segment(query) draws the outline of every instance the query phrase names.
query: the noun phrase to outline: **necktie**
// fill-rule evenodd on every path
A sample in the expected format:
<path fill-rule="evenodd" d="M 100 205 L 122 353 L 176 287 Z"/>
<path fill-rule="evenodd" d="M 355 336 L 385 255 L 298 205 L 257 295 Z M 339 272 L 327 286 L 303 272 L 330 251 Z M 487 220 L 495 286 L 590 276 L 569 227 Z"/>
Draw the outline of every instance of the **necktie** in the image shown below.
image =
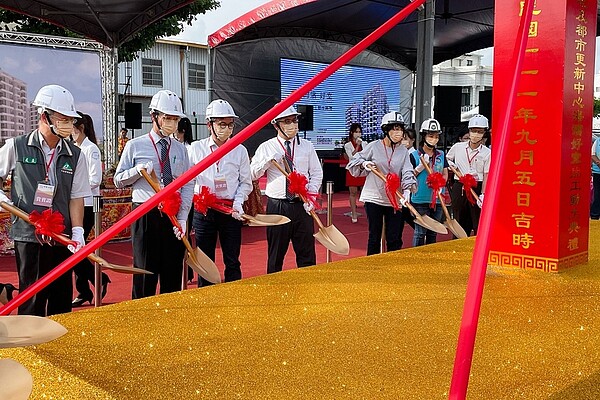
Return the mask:
<path fill-rule="evenodd" d="M 286 152 L 284 159 L 287 166 L 288 173 L 293 171 L 293 161 L 291 149 L 290 144 L 290 140 L 286 141 L 285 140 Z M 289 180 L 286 179 L 286 198 L 289 202 L 295 198 L 295 195 L 289 191 Z"/>
<path fill-rule="evenodd" d="M 165 186 L 171 183 L 173 179 L 171 169 L 170 163 L 168 155 L 168 144 L 167 139 L 161 139 L 159 142 L 160 147 L 161 165 L 162 171 L 161 169 L 162 181 L 163 185 Z"/>

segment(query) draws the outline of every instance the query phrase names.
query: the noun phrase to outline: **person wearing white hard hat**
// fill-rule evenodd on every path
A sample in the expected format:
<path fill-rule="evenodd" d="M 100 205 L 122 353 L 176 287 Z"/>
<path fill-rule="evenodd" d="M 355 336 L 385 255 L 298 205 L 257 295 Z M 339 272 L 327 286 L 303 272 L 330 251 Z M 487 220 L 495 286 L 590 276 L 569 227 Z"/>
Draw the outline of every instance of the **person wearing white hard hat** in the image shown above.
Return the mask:
<path fill-rule="evenodd" d="M 455 167 L 464 176 L 470 174 L 476 184 L 473 188 L 479 197 L 479 203 L 470 203 L 468 194 L 470 190 L 466 188 L 456 175 L 451 191 L 452 207 L 454 217 L 469 235 L 473 229 L 475 236 L 477 232 L 488 174 L 490 169 L 491 153 L 490 149 L 483 144 L 484 137 L 489 129 L 489 123 L 486 117 L 478 114 L 472 117 L 468 122 L 469 134 L 469 141 L 456 143 L 449 151 L 447 157 L 451 166 Z"/>
<path fill-rule="evenodd" d="M 315 240 L 313 236 L 314 230 L 314 223 L 310 213 L 313 209 L 313 202 L 303 203 L 301 199 L 288 190 L 288 180 L 272 163 L 273 159 L 289 172 L 293 171 L 305 176 L 308 180 L 307 191 L 314 194 L 319 193 L 323 178 L 322 168 L 313 144 L 309 141 L 298 137 L 298 113 L 292 105 L 285 110 L 272 120 L 272 125 L 277 133 L 277 136 L 261 144 L 257 149 L 252 159 L 251 166 L 252 180 L 257 180 L 266 173 L 267 181 L 265 193 L 268 197 L 267 208 L 267 214 L 277 214 L 289 217 L 290 223 L 266 228 L 267 232 L 268 250 L 267 273 L 274 273 L 282 270 L 284 258 L 291 240 L 296 256 L 296 267 L 303 267 L 316 264 Z"/>
<path fill-rule="evenodd" d="M 417 181 L 417 192 L 411 197 L 411 202 L 420 215 L 427 215 L 436 220 L 442 223 L 443 213 L 440 200 L 435 191 L 440 189 L 444 194 L 445 190 L 445 184 L 448 178 L 448 164 L 444 152 L 436 147 L 441 133 L 441 128 L 439 123 L 436 119 L 430 118 L 421 123 L 420 137 L 420 141 L 417 153 L 411 155 L 411 162 L 414 167 L 414 171 Z M 413 247 L 434 243 L 437 241 L 437 233 L 416 224 L 414 230 Z M 428 163 L 433 173 L 439 173 L 443 178 L 443 182 L 436 180 L 433 182 L 423 162 Z M 436 185 L 444 186 L 436 189 Z"/>
<path fill-rule="evenodd" d="M 364 203 L 369 229 L 367 248 L 367 255 L 381 253 L 381 246 L 382 230 L 385 222 L 386 250 L 392 251 L 401 249 L 403 244 L 402 237 L 404 226 L 404 217 L 401 208 L 406 206 L 415 187 L 415 179 L 410 162 L 408 148 L 401 143 L 405 137 L 405 122 L 400 112 L 392 111 L 382 116 L 381 127 L 385 138 L 368 143 L 363 150 L 354 155 L 346 167 L 353 176 L 366 176 L 366 181 L 360 196 L 360 201 Z M 370 173 L 375 167 L 389 179 L 387 184 L 374 174 Z M 396 190 L 402 191 L 405 201 L 399 203 L 396 196 Z M 399 182 L 399 188 L 394 188 L 386 186 L 395 181 Z"/>
<path fill-rule="evenodd" d="M 179 120 L 184 117 L 181 102 L 174 92 L 167 90 L 161 90 L 152 97 L 149 108 L 153 126 L 149 133 L 130 140 L 126 143 L 113 179 L 117 189 L 132 185 L 132 200 L 134 209 L 151 198 L 155 194 L 153 189 L 141 175 L 142 168 L 149 174 L 155 175 L 163 188 L 187 171 L 190 165 L 187 151 L 184 145 L 171 136 L 177 129 Z M 133 262 L 135 267 L 153 272 L 153 274 L 138 274 L 133 277 L 132 298 L 136 299 L 154 295 L 160 280 L 160 293 L 169 293 L 181 289 L 183 261 L 186 249 L 181 241 L 187 230 L 187 219 L 191 207 L 193 194 L 193 181 L 189 181 L 180 190 L 181 204 L 176 216 L 181 229 L 174 228 L 167 215 L 156 208 L 148 212 L 132 224 Z"/>
<path fill-rule="evenodd" d="M 199 194 L 203 187 L 208 188 L 210 192 L 216 195 L 220 203 L 233 210 L 230 215 L 210 208 L 204 214 L 195 209 L 193 221 L 197 246 L 214 261 L 218 238 L 223 255 L 225 283 L 242 279 L 241 264 L 239 258 L 241 249 L 242 237 L 243 213 L 243 204 L 253 189 L 250 173 L 250 164 L 247 149 L 242 145 L 238 145 L 233 149 L 207 168 L 196 177 L 194 191 Z M 206 121 L 210 136 L 204 139 L 192 143 L 189 152 L 192 165 L 196 164 L 208 156 L 228 141 L 234 131 L 236 115 L 231 105 L 225 100 L 219 99 L 211 102 L 206 109 Z M 212 284 L 199 276 L 198 287 Z"/>
<path fill-rule="evenodd" d="M 83 227 L 84 205 L 84 198 L 91 195 L 86 159 L 72 142 L 66 140 L 73 132 L 75 119 L 80 115 L 76 114 L 73 96 L 67 89 L 58 85 L 46 85 L 39 90 L 32 104 L 36 107 L 40 115 L 37 129 L 28 134 L 9 139 L 0 150 L 0 188 L 3 181 L 9 174 L 13 174 L 11 193 L 12 202 L 28 214 L 34 211 L 41 212 L 50 209 L 61 214 L 64 219 L 65 233 L 71 234 L 71 238 L 78 245 L 67 247 L 42 245 L 37 237 L 33 226 L 18 218 L 13 219 L 10 235 L 14 239 L 20 290 L 23 291 L 71 255 L 70 251 L 76 252 L 85 244 Z M 72 311 L 72 279 L 70 270 L 58 278 L 43 290 L 19 307 L 19 314 L 43 316 Z M 10 199 L 0 190 L 0 201 L 11 203 Z"/>

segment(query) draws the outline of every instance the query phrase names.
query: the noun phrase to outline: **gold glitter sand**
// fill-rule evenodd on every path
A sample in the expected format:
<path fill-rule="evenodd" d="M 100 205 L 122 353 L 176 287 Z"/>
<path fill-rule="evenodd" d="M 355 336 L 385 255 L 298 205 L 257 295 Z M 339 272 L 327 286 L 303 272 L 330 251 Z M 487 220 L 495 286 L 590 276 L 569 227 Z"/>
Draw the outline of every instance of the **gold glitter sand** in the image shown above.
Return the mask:
<path fill-rule="evenodd" d="M 53 317 L 70 331 L 67 335 L 53 342 L 24 349 L 0 350 L 0 358 L 10 357 L 27 366 L 34 378 L 33 399 L 446 399 L 447 397 L 474 239 L 467 239 L 361 258 L 134 301 Z M 469 399 L 600 399 L 600 222 L 591 221 L 590 263 L 559 274 L 493 268 L 488 270 L 468 394 Z"/>

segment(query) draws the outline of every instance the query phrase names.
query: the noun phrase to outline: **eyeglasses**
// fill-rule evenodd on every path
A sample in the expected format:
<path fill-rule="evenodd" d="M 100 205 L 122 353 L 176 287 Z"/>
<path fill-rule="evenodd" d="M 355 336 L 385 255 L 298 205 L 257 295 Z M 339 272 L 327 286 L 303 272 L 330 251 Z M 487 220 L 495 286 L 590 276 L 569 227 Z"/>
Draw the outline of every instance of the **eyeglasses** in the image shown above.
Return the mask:
<path fill-rule="evenodd" d="M 230 129 L 230 130 L 234 129 L 235 125 L 235 123 L 234 122 L 228 123 L 222 122 L 218 122 L 220 123 L 216 123 L 217 126 L 222 129 Z"/>
<path fill-rule="evenodd" d="M 295 118 L 288 118 L 278 121 L 281 123 L 285 125 L 295 124 L 298 123 L 298 119 L 297 117 Z"/>

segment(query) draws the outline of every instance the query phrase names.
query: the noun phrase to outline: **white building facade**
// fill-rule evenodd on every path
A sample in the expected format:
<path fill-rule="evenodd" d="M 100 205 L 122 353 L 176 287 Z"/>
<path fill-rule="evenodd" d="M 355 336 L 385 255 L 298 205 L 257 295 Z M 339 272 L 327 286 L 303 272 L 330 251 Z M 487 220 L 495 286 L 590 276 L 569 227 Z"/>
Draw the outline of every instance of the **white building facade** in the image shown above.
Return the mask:
<path fill-rule="evenodd" d="M 0 69 L 0 146 L 3 145 L 8 138 L 15 137 L 31 130 L 31 126 L 29 122 L 29 105 L 27 99 L 27 87 L 26 83 L 5 72 Z"/>

